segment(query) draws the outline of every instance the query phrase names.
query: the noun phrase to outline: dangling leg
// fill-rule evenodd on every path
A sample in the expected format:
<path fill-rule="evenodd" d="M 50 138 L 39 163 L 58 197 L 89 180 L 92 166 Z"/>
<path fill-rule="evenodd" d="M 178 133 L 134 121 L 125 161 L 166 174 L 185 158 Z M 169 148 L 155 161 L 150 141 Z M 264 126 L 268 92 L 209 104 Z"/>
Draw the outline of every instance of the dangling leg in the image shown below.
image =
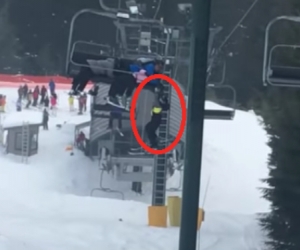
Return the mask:
<path fill-rule="evenodd" d="M 112 84 L 108 94 L 109 96 L 108 103 L 114 106 L 122 107 L 122 108 L 124 107 L 123 100 L 123 94 L 125 90 L 126 85 L 124 85 L 124 82 L 126 82 L 126 76 L 125 74 L 121 74 L 116 76 L 115 77 L 113 84 Z"/>
<path fill-rule="evenodd" d="M 87 84 L 92 78 L 94 75 L 93 71 L 88 67 L 81 67 L 80 72 L 73 78 L 72 85 L 72 92 L 73 90 L 74 94 L 78 94 L 78 92 L 82 92 L 85 88 Z"/>
<path fill-rule="evenodd" d="M 128 75 L 126 82 L 126 87 L 125 94 L 126 100 L 125 109 L 129 111 L 130 110 L 131 102 L 131 98 L 134 90 L 137 86 L 136 80 L 133 75 Z"/>
<path fill-rule="evenodd" d="M 110 89 L 109 94 L 109 102 L 110 100 L 112 105 L 117 104 L 117 106 L 124 108 L 123 100 L 123 97 L 124 93 L 127 88 L 128 77 L 131 77 L 132 75 L 130 72 L 130 64 L 133 62 L 126 60 L 128 59 L 118 59 L 115 65 L 114 69 L 118 71 L 114 75 L 114 81 Z"/>
<path fill-rule="evenodd" d="M 117 130 L 120 136 L 124 136 L 125 135 L 121 132 L 122 126 L 122 113 L 119 112 L 115 114 L 115 118 L 117 119 L 118 123 Z"/>
<path fill-rule="evenodd" d="M 157 143 L 156 126 L 154 126 L 154 124 L 150 121 L 146 126 L 145 128 L 146 132 L 150 145 L 151 148 L 156 148 L 158 147 Z"/>

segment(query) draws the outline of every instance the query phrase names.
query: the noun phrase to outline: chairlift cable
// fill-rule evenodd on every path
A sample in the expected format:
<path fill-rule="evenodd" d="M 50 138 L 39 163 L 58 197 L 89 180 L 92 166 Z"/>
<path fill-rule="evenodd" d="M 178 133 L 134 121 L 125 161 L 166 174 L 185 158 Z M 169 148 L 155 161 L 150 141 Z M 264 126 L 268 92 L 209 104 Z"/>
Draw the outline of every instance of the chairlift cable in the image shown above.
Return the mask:
<path fill-rule="evenodd" d="M 159 0 L 159 2 L 156 9 L 155 13 L 153 17 L 153 19 L 156 19 L 161 6 L 162 0 Z"/>
<path fill-rule="evenodd" d="M 232 30 L 227 36 L 219 47 L 217 51 L 218 51 L 219 53 L 222 48 L 228 41 L 234 33 L 245 19 L 253 9 L 258 2 L 260 0 L 255 0 L 251 5 L 246 12 L 242 17 L 237 23 Z"/>
<path fill-rule="evenodd" d="M 202 204 L 202 208 L 204 209 L 205 202 L 207 197 L 209 187 L 210 185 L 211 175 L 210 173 L 208 180 L 205 190 L 204 195 L 203 203 Z"/>

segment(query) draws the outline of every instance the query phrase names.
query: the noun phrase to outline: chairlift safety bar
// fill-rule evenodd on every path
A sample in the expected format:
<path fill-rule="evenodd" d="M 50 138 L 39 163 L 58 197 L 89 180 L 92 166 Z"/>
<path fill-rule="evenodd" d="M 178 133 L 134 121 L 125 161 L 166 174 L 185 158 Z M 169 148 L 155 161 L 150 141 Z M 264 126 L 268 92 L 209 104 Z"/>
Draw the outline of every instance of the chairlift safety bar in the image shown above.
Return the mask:
<path fill-rule="evenodd" d="M 275 84 L 269 80 L 269 70 L 270 62 L 268 62 L 269 56 L 269 40 L 270 30 L 273 25 L 278 22 L 282 20 L 283 20 L 300 23 L 300 17 L 298 16 L 278 16 L 269 22 L 265 30 L 265 37 L 264 52 L 263 65 L 263 69 L 262 78 L 264 86 L 271 85 L 271 86 L 286 87 L 300 87 L 300 85 L 290 84 Z"/>
<path fill-rule="evenodd" d="M 276 84 L 276 80 L 272 79 L 271 80 L 270 74 L 272 70 L 272 66 L 271 64 L 273 56 L 275 49 L 280 48 L 294 48 L 292 49 L 300 48 L 300 45 L 295 45 L 281 44 L 277 44 L 270 49 L 268 63 L 268 65 L 267 70 L 268 68 L 267 75 L 266 75 L 268 83 L 271 83 L 277 86 L 283 86 L 288 87 L 286 86 L 293 87 L 300 87 L 300 78 L 298 84 L 296 80 L 284 80 L 289 84 L 283 84 L 281 85 Z M 280 84 L 281 81 L 279 79 L 278 82 Z M 290 68 L 297 68 L 295 67 L 287 67 Z M 300 70 L 300 67 L 299 68 Z"/>

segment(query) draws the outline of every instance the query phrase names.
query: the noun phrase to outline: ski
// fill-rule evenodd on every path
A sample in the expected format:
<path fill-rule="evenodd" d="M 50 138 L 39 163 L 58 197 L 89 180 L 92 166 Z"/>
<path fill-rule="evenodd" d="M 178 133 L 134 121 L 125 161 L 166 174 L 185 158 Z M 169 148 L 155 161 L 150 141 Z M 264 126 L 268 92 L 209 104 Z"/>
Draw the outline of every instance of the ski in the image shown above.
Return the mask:
<path fill-rule="evenodd" d="M 130 148 L 130 150 L 128 151 L 134 152 L 138 151 L 142 151 L 143 149 L 141 147 L 137 147 L 135 148 Z"/>
<path fill-rule="evenodd" d="M 119 130 L 121 129 L 117 128 L 115 129 L 118 134 L 122 137 L 125 135 Z"/>
<path fill-rule="evenodd" d="M 128 154 L 130 155 L 137 156 L 141 155 L 145 155 L 148 153 L 145 151 L 139 151 L 133 152 L 129 151 Z"/>
<path fill-rule="evenodd" d="M 121 109 L 125 109 L 125 107 L 118 104 L 109 100 L 109 98 L 106 99 L 107 103 L 108 104 L 112 106 L 117 107 Z"/>

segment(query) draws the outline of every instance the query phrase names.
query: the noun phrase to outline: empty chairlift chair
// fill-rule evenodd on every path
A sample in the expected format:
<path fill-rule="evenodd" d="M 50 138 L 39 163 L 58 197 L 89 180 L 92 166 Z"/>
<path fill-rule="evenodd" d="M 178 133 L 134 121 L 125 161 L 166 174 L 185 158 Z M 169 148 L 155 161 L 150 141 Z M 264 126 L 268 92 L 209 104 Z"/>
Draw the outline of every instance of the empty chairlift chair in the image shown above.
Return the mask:
<path fill-rule="evenodd" d="M 275 39 L 272 39 L 272 43 L 270 46 L 270 36 L 271 32 L 278 31 L 278 29 L 271 29 L 275 24 L 277 25 L 280 21 L 299 23 L 300 25 L 300 20 L 299 16 L 278 16 L 271 20 L 266 27 L 265 32 L 264 56 L 263 61 L 263 71 L 262 78 L 264 86 L 271 85 L 271 86 L 290 87 L 300 87 L 300 65 L 298 61 L 300 50 L 300 46 L 297 41 L 292 42 L 290 37 L 288 43 L 276 43 Z M 281 36 L 280 38 L 281 42 L 283 39 Z"/>
<path fill-rule="evenodd" d="M 231 99 L 228 99 L 220 101 L 219 105 L 224 105 L 224 109 L 206 109 L 205 112 L 205 119 L 208 120 L 231 120 L 233 119 L 235 115 L 236 103 L 236 92 L 234 88 L 232 86 L 228 85 L 219 85 L 221 86 L 208 85 L 208 88 L 213 90 L 226 91 L 231 93 Z"/>
<path fill-rule="evenodd" d="M 271 48 L 268 63 L 267 81 L 274 85 L 285 86 L 300 86 L 300 64 L 297 58 L 299 58 L 300 54 L 300 45 L 288 45 L 280 44 L 274 46 Z M 286 53 L 293 55 L 292 57 L 287 59 L 285 56 Z"/>

